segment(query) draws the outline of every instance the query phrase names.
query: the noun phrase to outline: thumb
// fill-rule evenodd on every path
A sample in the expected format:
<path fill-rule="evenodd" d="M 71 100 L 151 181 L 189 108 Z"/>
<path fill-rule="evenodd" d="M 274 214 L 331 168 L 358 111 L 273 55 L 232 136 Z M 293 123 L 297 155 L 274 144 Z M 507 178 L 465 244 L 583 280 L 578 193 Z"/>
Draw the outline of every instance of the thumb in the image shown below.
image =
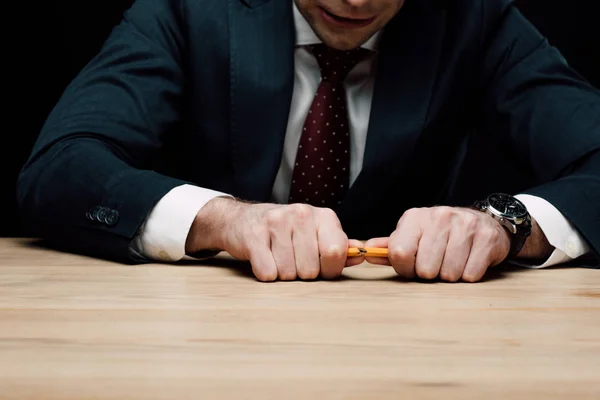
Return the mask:
<path fill-rule="evenodd" d="M 345 266 L 350 267 L 358 265 L 363 263 L 364 261 L 364 256 L 360 255 L 362 256 L 347 257 Z M 365 247 L 364 243 L 361 241 L 353 239 L 348 240 L 348 247 L 351 248 L 361 248 Z"/>
<path fill-rule="evenodd" d="M 381 237 L 379 238 L 374 238 L 369 240 L 365 243 L 365 247 L 382 248 L 388 248 L 389 241 L 389 237 Z M 388 258 L 384 257 L 366 257 L 366 261 L 372 264 L 385 265 L 391 265 Z"/>

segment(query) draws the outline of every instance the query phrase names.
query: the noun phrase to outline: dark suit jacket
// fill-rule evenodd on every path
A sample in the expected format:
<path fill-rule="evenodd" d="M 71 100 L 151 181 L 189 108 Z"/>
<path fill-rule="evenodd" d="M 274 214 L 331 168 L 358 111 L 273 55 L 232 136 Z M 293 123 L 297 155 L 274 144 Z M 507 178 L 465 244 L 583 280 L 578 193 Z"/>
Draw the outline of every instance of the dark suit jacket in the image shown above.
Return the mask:
<path fill-rule="evenodd" d="M 293 86 L 294 29 L 291 0 L 138 0 L 111 34 L 102 50 L 69 86 L 46 123 L 18 182 L 18 197 L 25 225 L 33 235 L 48 238 L 71 250 L 122 261 L 131 261 L 128 246 L 155 203 L 175 186 L 189 183 L 225 192 L 250 200 L 268 201 L 280 162 Z M 382 37 L 363 170 L 340 207 L 336 210 L 349 237 L 389 236 L 402 213 L 411 207 L 471 201 L 488 193 L 457 194 L 455 184 L 466 141 L 473 132 L 482 133 L 509 155 L 514 173 L 502 175 L 502 165 L 479 165 L 501 179 L 491 182 L 497 191 L 530 193 L 547 199 L 573 222 L 597 252 L 600 248 L 600 94 L 567 66 L 565 61 L 507 0 L 410 0 L 386 28 Z"/>

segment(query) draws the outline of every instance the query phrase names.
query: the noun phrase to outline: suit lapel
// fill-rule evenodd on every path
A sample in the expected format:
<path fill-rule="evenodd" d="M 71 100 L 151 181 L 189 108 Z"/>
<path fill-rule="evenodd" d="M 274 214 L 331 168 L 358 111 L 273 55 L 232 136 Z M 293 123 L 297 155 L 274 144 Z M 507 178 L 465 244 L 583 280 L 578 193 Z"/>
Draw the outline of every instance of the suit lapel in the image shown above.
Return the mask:
<path fill-rule="evenodd" d="M 230 0 L 229 20 L 230 34 L 230 65 L 231 82 L 230 86 L 231 116 L 232 163 L 234 171 L 235 187 L 234 191 L 237 196 L 247 199 L 263 201 L 269 200 L 272 187 L 280 163 L 293 89 L 294 69 L 294 53 L 295 35 L 291 1 L 269 0 Z"/>
<path fill-rule="evenodd" d="M 442 46 L 446 15 L 443 9 L 433 1 L 421 0 L 416 2 L 411 0 L 388 25 L 382 36 L 376 70 L 375 85 L 362 172 L 355 183 L 355 187 L 366 180 L 370 182 L 374 179 L 373 172 L 382 161 L 393 156 L 396 172 L 407 168 L 406 163 L 424 126 L 436 76 Z"/>

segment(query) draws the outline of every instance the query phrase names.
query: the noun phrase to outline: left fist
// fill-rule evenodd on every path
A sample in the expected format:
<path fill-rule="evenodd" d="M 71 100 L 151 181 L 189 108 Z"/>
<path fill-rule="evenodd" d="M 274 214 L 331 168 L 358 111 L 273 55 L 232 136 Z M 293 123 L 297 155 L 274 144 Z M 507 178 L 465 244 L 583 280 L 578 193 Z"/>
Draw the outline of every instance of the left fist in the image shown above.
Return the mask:
<path fill-rule="evenodd" d="M 430 208 L 417 208 L 406 211 L 399 221 L 396 229 L 389 238 L 377 238 L 369 240 L 364 246 L 388 248 L 388 259 L 380 258 L 366 258 L 369 263 L 391 265 L 400 276 L 411 280 L 416 276 L 423 279 L 432 279 L 439 278 L 445 281 L 454 282 L 461 280 L 468 282 L 477 282 L 482 278 L 489 267 L 501 263 L 509 254 L 511 242 L 510 234 L 495 220 L 490 216 L 477 210 L 441 206 Z"/>

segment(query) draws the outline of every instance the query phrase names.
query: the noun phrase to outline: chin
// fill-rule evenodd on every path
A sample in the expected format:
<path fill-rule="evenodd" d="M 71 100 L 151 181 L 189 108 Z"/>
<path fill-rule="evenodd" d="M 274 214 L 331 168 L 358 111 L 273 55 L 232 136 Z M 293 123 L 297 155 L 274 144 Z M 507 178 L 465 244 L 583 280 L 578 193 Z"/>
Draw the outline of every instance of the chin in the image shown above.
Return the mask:
<path fill-rule="evenodd" d="M 351 50 L 359 47 L 363 44 L 363 40 L 357 40 L 350 38 L 342 36 L 344 35 L 326 33 L 326 34 L 320 36 L 323 43 L 332 48 L 339 50 Z"/>
<path fill-rule="evenodd" d="M 330 47 L 339 50 L 345 51 L 348 50 L 352 50 L 358 48 L 363 43 L 349 43 L 344 41 L 342 42 L 325 43 Z"/>
<path fill-rule="evenodd" d="M 342 45 L 335 43 L 325 43 L 327 46 L 333 49 L 343 51 L 347 51 L 355 49 L 358 46 L 352 46 Z"/>

